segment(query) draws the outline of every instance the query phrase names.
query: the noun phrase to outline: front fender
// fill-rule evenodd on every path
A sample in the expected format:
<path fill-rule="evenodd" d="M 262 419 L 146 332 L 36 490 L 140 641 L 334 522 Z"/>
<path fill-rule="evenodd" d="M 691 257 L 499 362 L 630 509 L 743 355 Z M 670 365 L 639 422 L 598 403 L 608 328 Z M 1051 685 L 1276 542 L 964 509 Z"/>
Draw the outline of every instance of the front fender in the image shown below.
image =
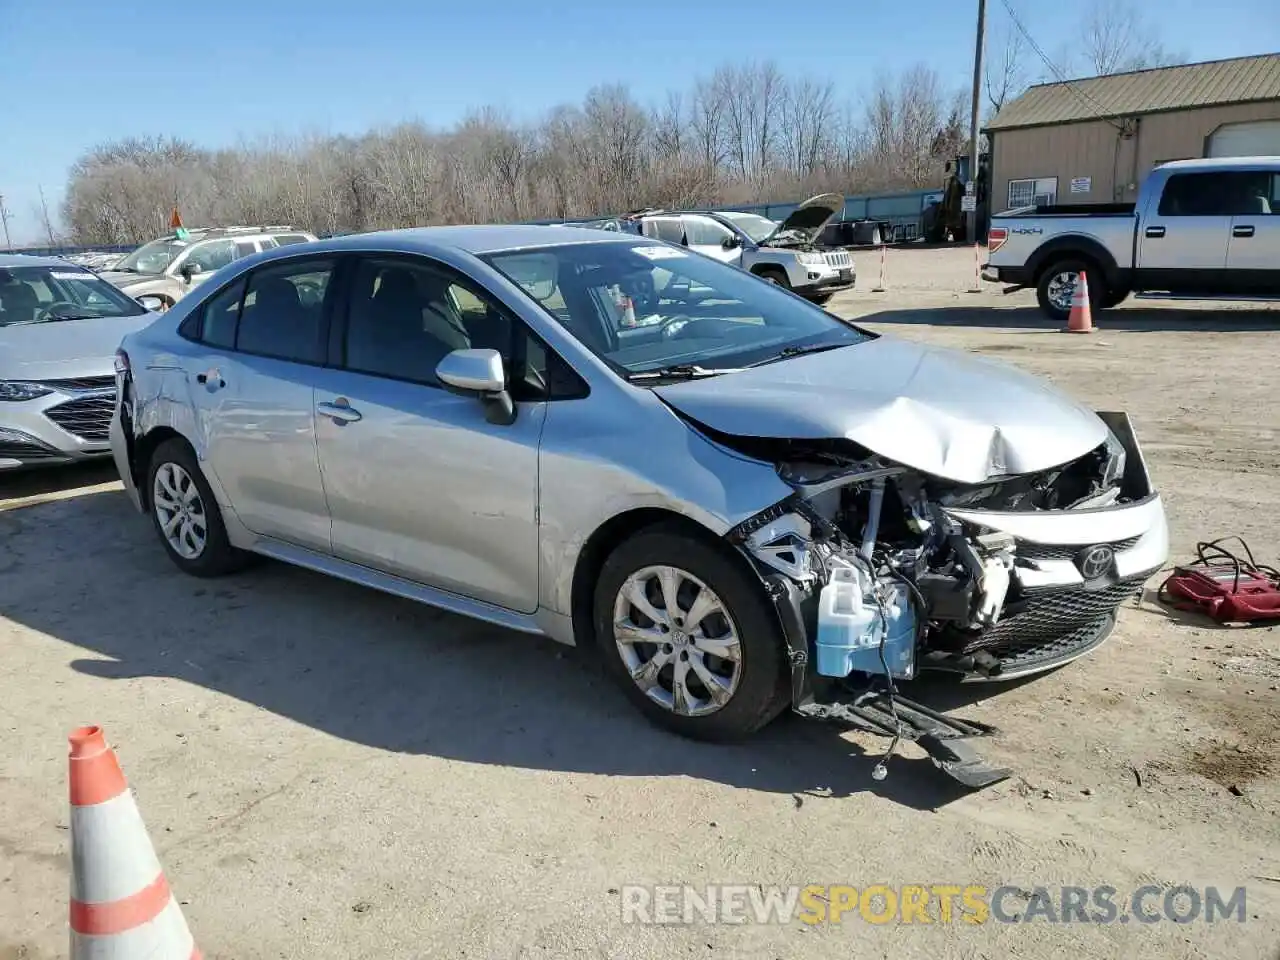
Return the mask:
<path fill-rule="evenodd" d="M 623 401 L 624 410 L 587 401 L 558 401 L 549 406 L 539 457 L 540 605 L 564 615 L 572 612 L 573 576 L 581 552 L 592 534 L 615 516 L 638 509 L 659 509 L 690 519 L 715 536 L 723 536 L 737 524 L 793 493 L 771 464 L 746 457 L 713 442 L 684 421 L 653 394 L 646 391 Z M 633 422 L 634 429 L 618 431 L 618 422 Z"/>

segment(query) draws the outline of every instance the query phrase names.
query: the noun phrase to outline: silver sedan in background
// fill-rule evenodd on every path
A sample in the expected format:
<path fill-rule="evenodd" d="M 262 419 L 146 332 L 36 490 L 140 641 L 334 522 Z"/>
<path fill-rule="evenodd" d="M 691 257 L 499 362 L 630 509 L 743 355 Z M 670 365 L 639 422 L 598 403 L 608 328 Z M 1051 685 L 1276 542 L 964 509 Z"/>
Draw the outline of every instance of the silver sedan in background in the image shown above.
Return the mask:
<path fill-rule="evenodd" d="M 124 335 L 146 326 L 154 316 L 134 300 L 83 267 L 58 259 L 0 254 L 0 471 L 70 462 L 109 454 L 108 428 L 115 405 L 116 386 L 113 363 L 116 349 Z"/>
<path fill-rule="evenodd" d="M 262 253 L 234 263 L 151 325 L 125 337 L 117 361 L 120 399 L 112 425 L 113 450 L 124 483 L 175 564 L 195 576 L 221 575 L 261 554 L 511 628 L 594 648 L 627 695 L 652 719 L 687 735 L 714 739 L 747 735 L 787 708 L 838 697 L 855 676 L 882 674 L 908 678 L 929 667 L 984 680 L 1043 671 L 1091 651 L 1111 632 L 1117 608 L 1166 560 L 1164 511 L 1124 414 L 1097 414 L 1036 379 L 994 362 L 873 334 L 778 287 L 699 253 L 631 235 L 567 226 L 437 227 L 351 236 Z"/>

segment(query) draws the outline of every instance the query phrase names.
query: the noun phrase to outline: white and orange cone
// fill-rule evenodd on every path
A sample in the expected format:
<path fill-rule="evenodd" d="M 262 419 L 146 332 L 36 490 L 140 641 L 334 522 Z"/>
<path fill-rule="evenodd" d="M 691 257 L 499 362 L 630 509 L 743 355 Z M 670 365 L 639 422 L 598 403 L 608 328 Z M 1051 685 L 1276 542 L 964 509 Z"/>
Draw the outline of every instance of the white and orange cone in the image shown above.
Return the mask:
<path fill-rule="evenodd" d="M 1076 333 L 1093 333 L 1093 327 L 1086 272 L 1082 271 L 1078 275 L 1078 280 L 1075 286 L 1072 303 L 1065 332 Z"/>
<path fill-rule="evenodd" d="M 69 774 L 71 851 L 72 855 L 70 915 L 71 960 L 198 960 L 201 956 L 179 906 L 171 892 L 117 758 L 98 726 L 76 729 L 70 734 Z"/>

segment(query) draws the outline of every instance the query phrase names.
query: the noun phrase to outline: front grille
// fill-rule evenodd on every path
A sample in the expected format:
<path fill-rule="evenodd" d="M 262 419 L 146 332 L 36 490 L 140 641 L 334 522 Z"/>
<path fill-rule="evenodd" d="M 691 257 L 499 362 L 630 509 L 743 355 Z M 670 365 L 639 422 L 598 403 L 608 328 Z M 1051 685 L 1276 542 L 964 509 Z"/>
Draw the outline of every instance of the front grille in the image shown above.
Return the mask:
<path fill-rule="evenodd" d="M 1069 631 L 1048 639 L 1036 638 L 1015 642 L 1002 646 L 998 652 L 1002 672 L 1008 674 L 1047 669 L 1057 663 L 1064 662 L 1080 656 L 1104 642 L 1114 626 L 1114 617 L 1108 615 L 1094 620 Z"/>
<path fill-rule="evenodd" d="M 1139 593 L 1146 577 L 1125 580 L 1099 590 L 1092 591 L 1081 588 L 1029 591 L 1007 603 L 999 622 L 977 636 L 967 637 L 963 648 L 965 652 L 988 648 L 998 655 L 1003 651 L 995 649 L 1027 643 L 1055 640 L 1112 615 L 1118 606 Z"/>
<path fill-rule="evenodd" d="M 46 417 L 63 429 L 85 441 L 98 442 L 108 440 L 110 422 L 114 413 L 115 398 L 113 394 L 74 399 L 48 409 L 44 413 Z"/>
<path fill-rule="evenodd" d="M 60 379 L 45 380 L 39 381 L 44 385 L 60 391 L 72 391 L 95 390 L 115 387 L 115 375 L 102 376 Z"/>
<path fill-rule="evenodd" d="M 1057 560 L 1061 559 L 1074 560 L 1079 554 L 1088 549 L 1089 545 L 1065 545 L 1036 543 L 1018 539 L 1015 550 L 1017 558 L 1031 560 Z M 1108 544 L 1118 553 L 1130 548 L 1138 542 L 1139 536 L 1111 542 Z"/>
<path fill-rule="evenodd" d="M 852 266 L 852 259 L 849 253 L 844 251 L 825 252 L 826 263 L 830 266 L 837 268 L 848 268 Z"/>

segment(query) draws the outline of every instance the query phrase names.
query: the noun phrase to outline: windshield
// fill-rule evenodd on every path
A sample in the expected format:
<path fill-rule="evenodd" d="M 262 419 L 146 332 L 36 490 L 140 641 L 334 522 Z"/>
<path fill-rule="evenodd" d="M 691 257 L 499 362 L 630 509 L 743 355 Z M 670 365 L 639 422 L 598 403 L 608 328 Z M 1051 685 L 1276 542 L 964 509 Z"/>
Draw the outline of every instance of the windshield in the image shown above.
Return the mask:
<path fill-rule="evenodd" d="M 147 274 L 161 274 L 190 244 L 183 241 L 172 239 L 159 239 L 148 243 L 135 250 L 110 269 Z"/>
<path fill-rule="evenodd" d="M 523 289 L 589 349 L 626 377 L 683 365 L 705 373 L 769 361 L 791 353 L 859 343 L 874 336 L 749 273 L 706 256 L 674 246 L 638 239 L 634 242 L 587 243 L 488 254 L 482 258 Z"/>
<path fill-rule="evenodd" d="M 749 236 L 756 243 L 761 242 L 774 232 L 778 224 L 774 221 L 759 215 L 746 213 L 723 213 L 722 215 Z"/>
<path fill-rule="evenodd" d="M 86 318 L 136 316 L 147 312 L 138 303 L 89 271 L 68 264 L 64 267 L 44 266 L 0 267 L 0 327 Z"/>

